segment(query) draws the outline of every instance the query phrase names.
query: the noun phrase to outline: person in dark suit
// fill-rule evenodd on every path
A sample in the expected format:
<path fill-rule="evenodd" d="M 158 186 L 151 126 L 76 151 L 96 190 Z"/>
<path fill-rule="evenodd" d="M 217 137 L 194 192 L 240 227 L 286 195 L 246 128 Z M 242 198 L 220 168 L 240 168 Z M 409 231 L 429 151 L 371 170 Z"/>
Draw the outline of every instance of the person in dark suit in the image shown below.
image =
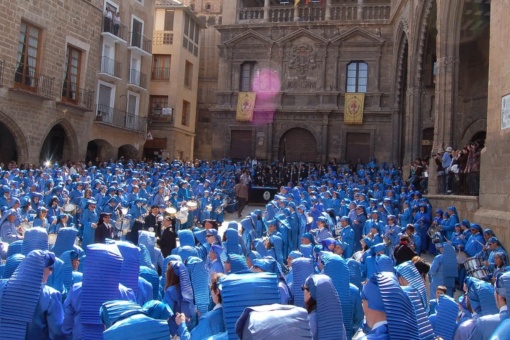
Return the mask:
<path fill-rule="evenodd" d="M 157 239 L 157 243 L 161 251 L 164 258 L 171 254 L 171 252 L 177 245 L 177 236 L 172 227 L 172 220 L 171 216 L 167 216 L 163 218 L 162 224 L 163 232 L 160 238 Z"/>
<path fill-rule="evenodd" d="M 107 237 L 108 238 L 113 238 L 113 229 L 111 225 L 110 224 L 111 214 L 109 213 L 101 213 L 100 216 L 94 236 L 94 243 L 105 243 Z"/>
<path fill-rule="evenodd" d="M 144 220 L 145 222 L 144 230 L 147 230 L 151 232 L 157 232 L 158 217 L 159 211 L 159 207 L 156 205 L 152 205 L 151 208 L 150 213 L 146 216 Z"/>

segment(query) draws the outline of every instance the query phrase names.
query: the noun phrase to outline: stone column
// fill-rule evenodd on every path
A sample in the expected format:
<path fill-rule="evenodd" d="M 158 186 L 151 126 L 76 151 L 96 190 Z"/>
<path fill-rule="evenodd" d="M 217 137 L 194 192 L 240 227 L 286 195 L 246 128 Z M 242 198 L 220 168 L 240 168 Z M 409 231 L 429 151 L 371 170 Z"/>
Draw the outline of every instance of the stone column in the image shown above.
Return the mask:
<path fill-rule="evenodd" d="M 299 21 L 300 17 L 299 19 L 299 6 L 294 6 L 294 21 Z"/>
<path fill-rule="evenodd" d="M 357 20 L 360 21 L 363 19 L 363 6 L 364 0 L 358 0 L 357 16 Z"/>
<path fill-rule="evenodd" d="M 325 20 L 331 20 L 331 0 L 326 0 L 325 11 Z"/>
<path fill-rule="evenodd" d="M 269 20 L 269 16 L 270 0 L 264 0 L 264 11 L 263 15 L 264 15 L 263 21 L 266 22 L 270 21 Z"/>

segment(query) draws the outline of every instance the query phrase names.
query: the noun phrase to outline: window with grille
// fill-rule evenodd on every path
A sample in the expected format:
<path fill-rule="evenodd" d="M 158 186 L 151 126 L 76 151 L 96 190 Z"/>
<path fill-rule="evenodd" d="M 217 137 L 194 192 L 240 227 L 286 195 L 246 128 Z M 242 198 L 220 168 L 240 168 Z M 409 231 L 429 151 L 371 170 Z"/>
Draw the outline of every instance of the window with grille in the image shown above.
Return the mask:
<path fill-rule="evenodd" d="M 69 45 L 67 48 L 65 64 L 64 69 L 64 76 L 62 90 L 62 100 L 67 101 L 75 102 L 78 100 L 79 92 L 81 58 L 82 56 L 82 51 L 75 48 Z"/>
<path fill-rule="evenodd" d="M 29 89 L 35 89 L 37 86 L 37 75 L 40 57 L 40 48 L 41 30 L 38 28 L 26 22 L 22 21 L 21 24 L 18 45 L 15 74 L 15 81 L 17 85 Z"/>
<path fill-rule="evenodd" d="M 161 115 L 162 113 L 162 109 L 168 107 L 168 96 L 158 96 L 152 95 L 154 96 L 150 96 L 150 105 L 149 112 L 153 115 Z"/>
<path fill-rule="evenodd" d="M 151 80 L 169 80 L 170 76 L 171 55 L 153 55 L 152 71 L 151 76 Z"/>

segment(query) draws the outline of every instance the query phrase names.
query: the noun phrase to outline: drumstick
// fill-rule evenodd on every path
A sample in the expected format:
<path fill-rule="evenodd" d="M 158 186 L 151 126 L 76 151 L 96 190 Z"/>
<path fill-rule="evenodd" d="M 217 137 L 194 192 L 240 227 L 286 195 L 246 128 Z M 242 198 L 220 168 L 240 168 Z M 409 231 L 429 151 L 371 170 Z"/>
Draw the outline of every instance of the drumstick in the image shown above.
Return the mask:
<path fill-rule="evenodd" d="M 484 247 L 485 247 L 485 245 L 479 241 L 478 240 L 474 240 L 477 242 Z"/>

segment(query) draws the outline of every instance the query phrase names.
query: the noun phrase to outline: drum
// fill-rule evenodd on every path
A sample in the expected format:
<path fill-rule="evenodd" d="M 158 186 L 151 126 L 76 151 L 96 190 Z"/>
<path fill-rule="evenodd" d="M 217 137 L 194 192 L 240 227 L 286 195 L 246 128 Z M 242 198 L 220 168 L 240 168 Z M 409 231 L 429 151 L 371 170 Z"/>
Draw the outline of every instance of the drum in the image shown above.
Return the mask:
<path fill-rule="evenodd" d="M 477 269 L 482 267 L 482 263 L 481 259 L 474 257 L 473 257 L 466 259 L 466 261 L 464 262 L 464 266 L 468 274 L 469 275 Z"/>
<path fill-rule="evenodd" d="M 485 269 L 481 267 L 467 273 L 469 276 L 474 277 L 478 279 L 482 279 L 486 277 L 489 274 L 486 269 Z"/>
<path fill-rule="evenodd" d="M 206 211 L 211 212 L 212 210 L 212 204 L 208 204 L 206 207 Z"/>
<path fill-rule="evenodd" d="M 459 251 L 457 253 L 457 263 L 460 265 L 464 265 L 464 264 L 468 258 L 468 256 L 465 252 Z"/>
<path fill-rule="evenodd" d="M 63 211 L 66 213 L 74 215 L 76 212 L 77 205 L 70 203 L 68 203 L 63 206 Z"/>
<path fill-rule="evenodd" d="M 311 224 L 313 221 L 313 217 L 311 215 L 307 215 L 306 218 L 307 224 Z"/>
<path fill-rule="evenodd" d="M 166 208 L 165 211 L 167 214 L 171 215 L 175 215 L 177 211 L 174 207 L 168 207 L 170 208 Z"/>
<path fill-rule="evenodd" d="M 357 262 L 361 262 L 362 256 L 363 258 L 364 251 L 362 250 L 355 252 L 352 257 L 352 259 L 353 259 Z"/>
<path fill-rule="evenodd" d="M 185 211 L 184 212 L 181 208 L 181 211 L 177 212 L 175 215 L 176 219 L 178 219 L 182 225 L 186 223 L 188 219 L 188 215 L 187 210 Z"/>
<path fill-rule="evenodd" d="M 50 246 L 55 244 L 57 238 L 57 234 L 56 233 L 52 233 L 48 235 L 48 242 Z"/>
<path fill-rule="evenodd" d="M 20 226 L 23 230 L 23 233 L 27 230 L 31 228 L 33 226 L 28 222 L 24 222 L 20 224 Z"/>
<path fill-rule="evenodd" d="M 186 202 L 186 206 L 188 207 L 189 211 L 193 211 L 197 209 L 198 205 L 199 204 L 195 201 L 191 200 Z"/>
<path fill-rule="evenodd" d="M 121 208 L 122 217 L 123 216 L 124 216 L 128 214 L 128 208 L 125 207 Z"/>

